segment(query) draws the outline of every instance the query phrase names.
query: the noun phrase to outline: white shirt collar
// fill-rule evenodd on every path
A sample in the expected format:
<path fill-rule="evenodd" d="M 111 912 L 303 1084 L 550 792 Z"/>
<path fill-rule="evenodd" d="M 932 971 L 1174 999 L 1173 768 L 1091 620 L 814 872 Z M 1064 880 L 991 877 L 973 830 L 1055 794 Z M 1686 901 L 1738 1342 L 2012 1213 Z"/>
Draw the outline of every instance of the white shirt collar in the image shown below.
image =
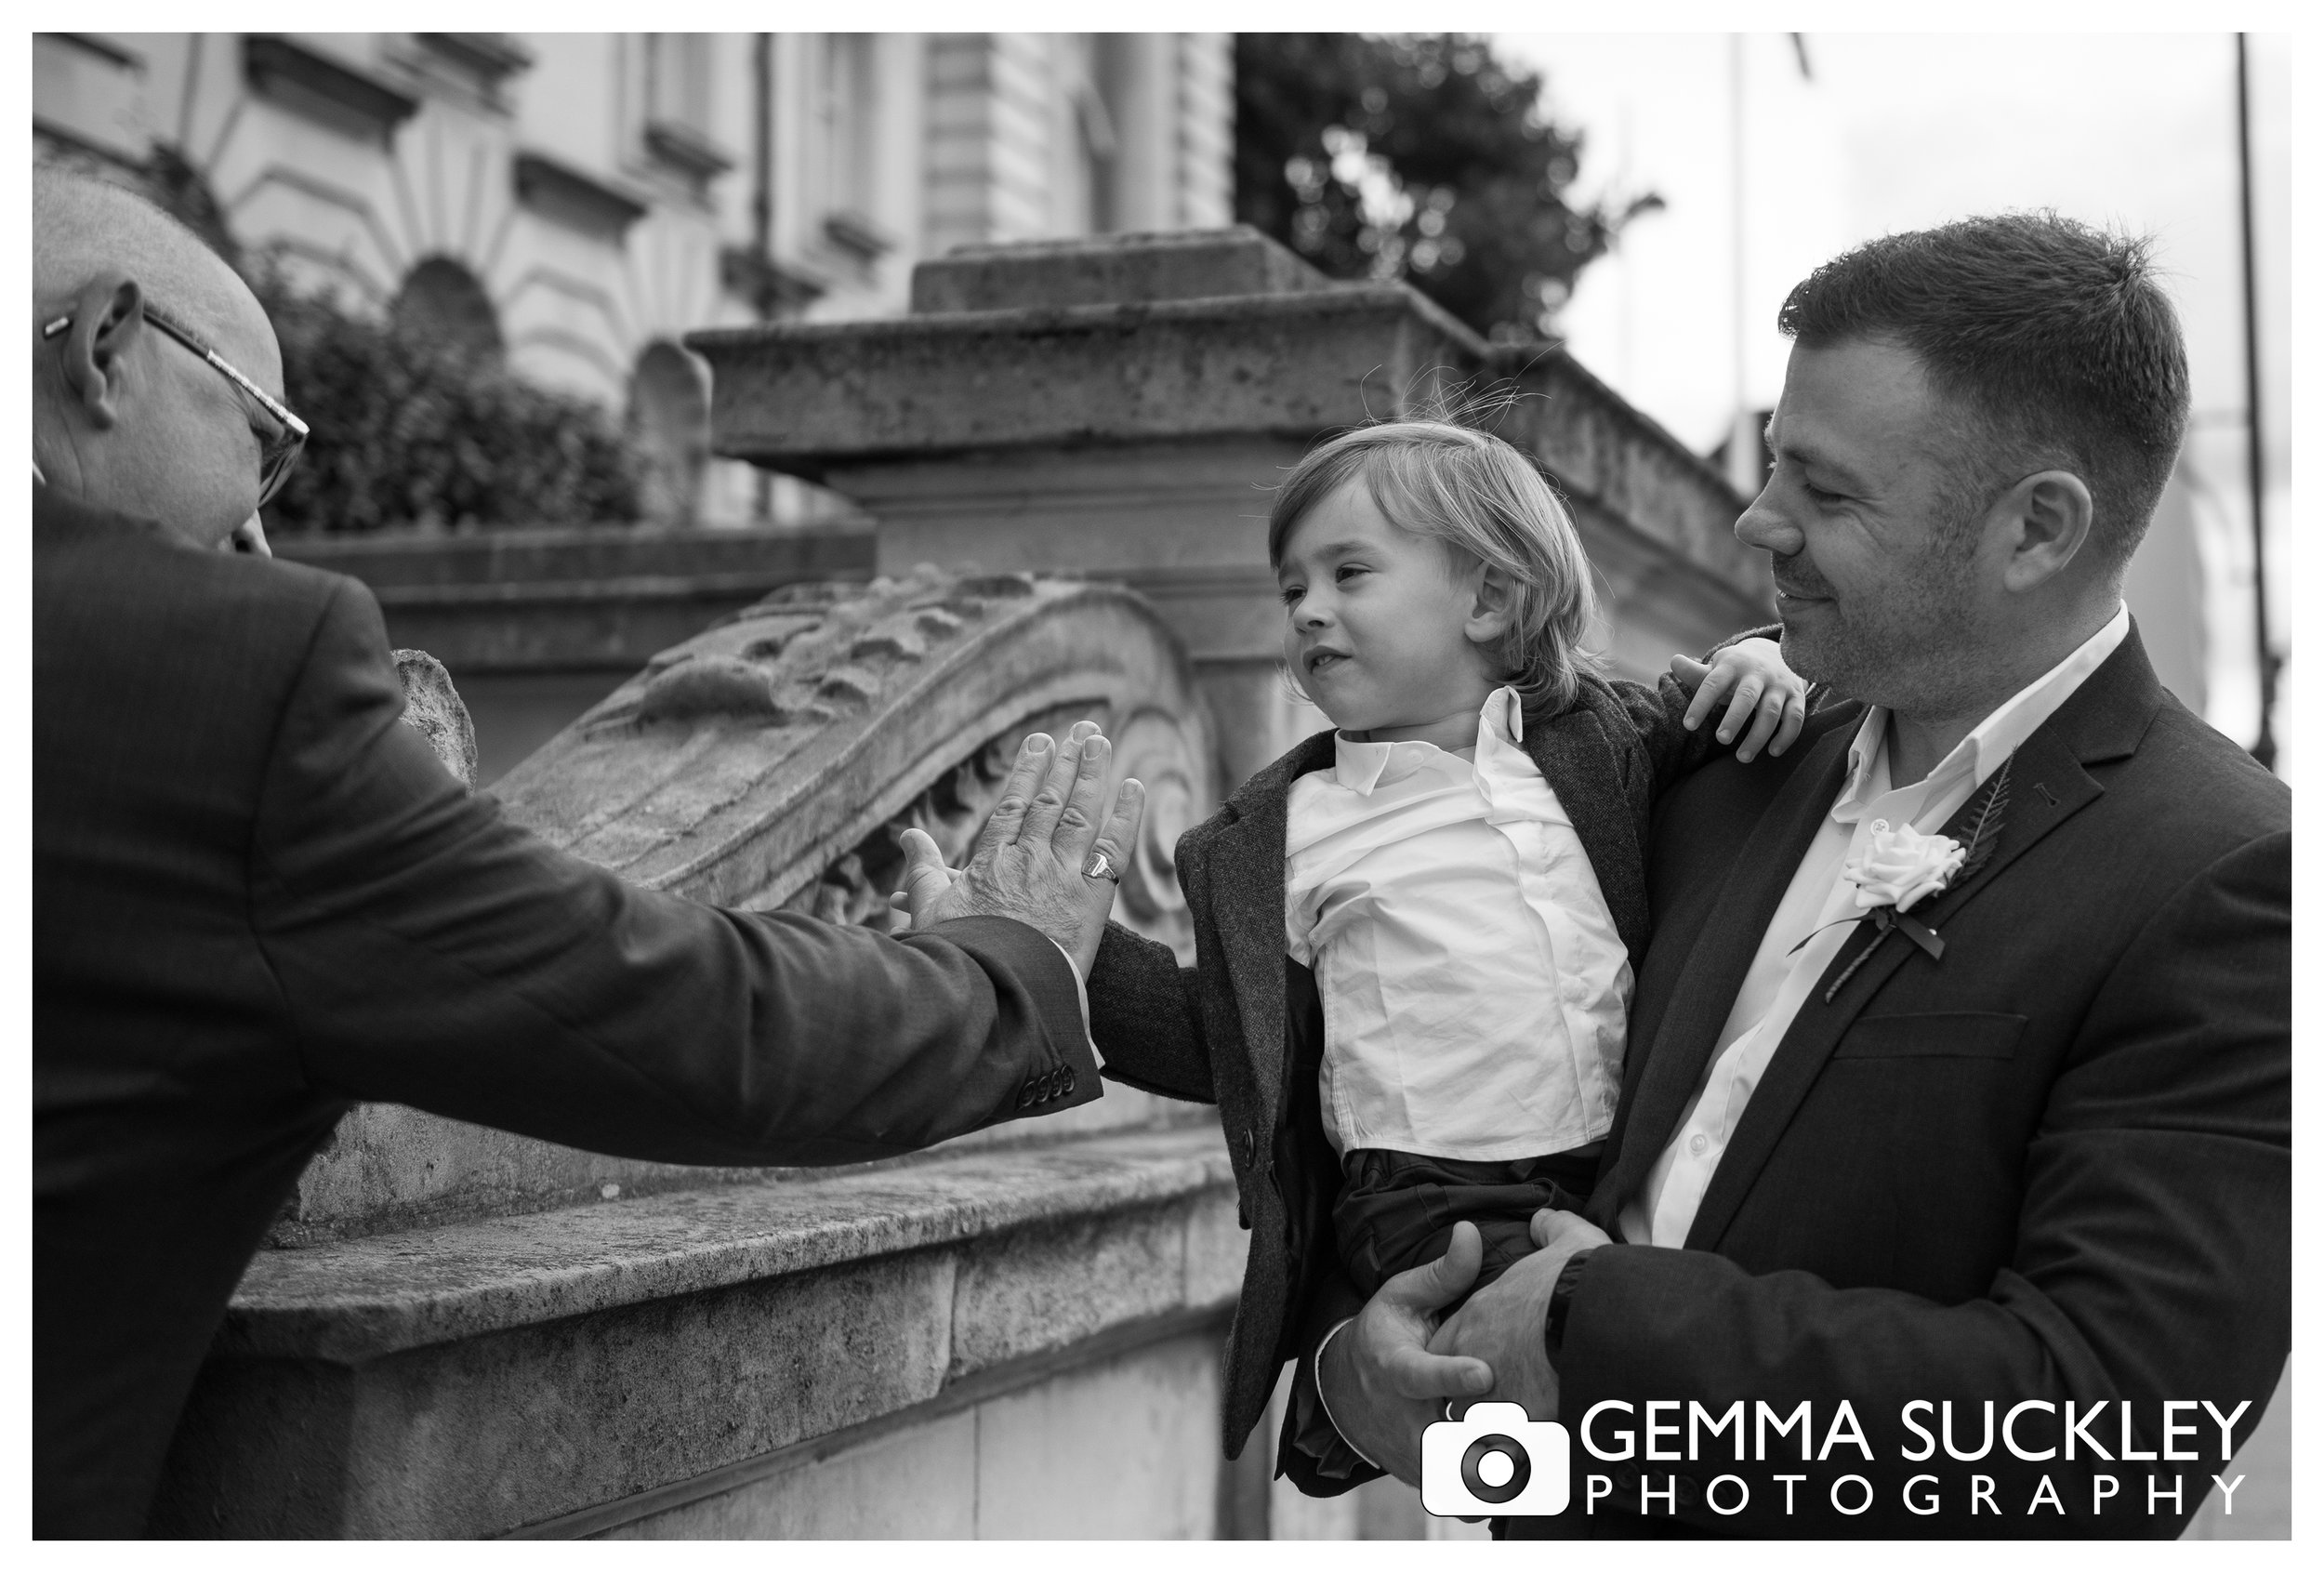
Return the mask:
<path fill-rule="evenodd" d="M 1434 745 L 1420 741 L 1369 742 L 1351 739 L 1343 733 L 1335 733 L 1335 779 L 1339 785 L 1367 798 L 1383 780 L 1399 780 L 1437 759 L 1447 760 L 1466 769 L 1469 763 Z M 1504 685 L 1489 694 L 1479 710 L 1476 749 L 1479 761 L 1487 759 L 1495 746 L 1521 747 L 1523 735 L 1522 705 L 1514 689 Z"/>
<path fill-rule="evenodd" d="M 2130 613 L 2123 602 L 2106 625 L 2065 659 L 2000 706 L 1966 735 L 1930 773 L 1925 784 L 1934 797 L 1966 772 L 1974 786 L 1980 785 L 2078 690 L 2081 684 L 2120 644 L 2130 629 Z M 1888 787 L 1888 771 L 1883 767 L 1890 713 L 1885 707 L 1870 706 L 1850 747 L 1850 771 L 1832 811 L 1833 818 L 1851 824 Z"/>

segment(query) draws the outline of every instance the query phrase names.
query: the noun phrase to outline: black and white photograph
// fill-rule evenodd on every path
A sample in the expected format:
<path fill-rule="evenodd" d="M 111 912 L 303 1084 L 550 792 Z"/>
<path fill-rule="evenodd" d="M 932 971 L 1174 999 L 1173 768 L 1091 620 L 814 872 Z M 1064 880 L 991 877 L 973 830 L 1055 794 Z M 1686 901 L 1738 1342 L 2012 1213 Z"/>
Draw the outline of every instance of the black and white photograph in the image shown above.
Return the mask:
<path fill-rule="evenodd" d="M 1934 32 L 1730 31 L 1746 14 L 1607 12 L 1574 32 L 30 32 L 33 497 L 21 550 L 30 1127 L 25 1532 L 34 1540 L 2290 1540 L 2293 1534 L 2292 784 L 2304 760 L 2294 421 L 2296 36 L 2189 9 L 2167 32 L 2079 31 L 2042 9 Z M 1110 19 L 1577 25 L 1578 8 L 1301 7 Z M 530 20 L 799 21 L 812 12 L 606 8 Z M 874 25 L 1094 16 L 866 7 Z"/>

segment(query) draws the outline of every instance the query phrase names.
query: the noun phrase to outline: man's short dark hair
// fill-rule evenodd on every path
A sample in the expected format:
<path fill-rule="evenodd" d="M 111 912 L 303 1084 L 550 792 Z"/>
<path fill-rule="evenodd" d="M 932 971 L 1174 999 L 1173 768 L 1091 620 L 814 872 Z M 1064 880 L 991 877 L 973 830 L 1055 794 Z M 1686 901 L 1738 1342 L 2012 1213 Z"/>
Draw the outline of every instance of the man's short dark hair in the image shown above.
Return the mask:
<path fill-rule="evenodd" d="M 2095 507 L 2089 546 L 2118 571 L 2136 548 L 2172 470 L 2187 417 L 2190 381 L 2177 312 L 2155 278 L 2147 241 L 2108 233 L 2048 212 L 1977 218 L 1871 241 L 1823 265 L 1792 290 L 1779 312 L 1778 329 L 1811 349 L 1858 338 L 1895 344 L 1917 356 L 1937 391 L 1959 409 L 1968 441 L 1986 456 L 1976 480 L 1979 499 L 2039 468 L 2070 469 L 2091 488 Z"/>

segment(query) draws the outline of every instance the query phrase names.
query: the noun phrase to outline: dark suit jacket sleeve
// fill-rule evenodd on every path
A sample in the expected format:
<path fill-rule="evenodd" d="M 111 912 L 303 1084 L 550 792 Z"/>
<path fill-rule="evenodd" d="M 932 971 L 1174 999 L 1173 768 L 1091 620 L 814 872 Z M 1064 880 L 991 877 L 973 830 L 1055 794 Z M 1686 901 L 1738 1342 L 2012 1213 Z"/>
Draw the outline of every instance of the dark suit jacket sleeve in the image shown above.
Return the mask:
<path fill-rule="evenodd" d="M 1895 1503 L 1908 1475 L 1934 1471 L 1948 1484 L 1948 1534 L 1977 1530 L 1958 1514 L 1970 1469 L 1996 1477 L 2012 1533 L 2175 1534 L 2224 1465 L 2219 1427 L 2197 1407 L 2191 1460 L 2108 1462 L 2081 1447 L 2075 1460 L 2018 1461 L 2000 1444 L 1975 1464 L 1901 1459 L 1922 1445 L 1898 1419 L 1909 1400 L 1953 1401 L 1958 1443 L 1974 1447 L 1987 1398 L 2003 1413 L 2021 1399 L 2108 1405 L 2090 1432 L 2119 1453 L 2121 1399 L 2134 1404 L 2133 1447 L 2159 1451 L 2164 1401 L 2211 1401 L 2225 1415 L 2249 1399 L 2235 1435 L 2239 1444 L 2264 1411 L 2290 1345 L 2290 853 L 2288 831 L 2246 842 L 2167 899 L 2094 998 L 2028 1143 L 2016 1251 L 1983 1298 L 1951 1306 L 1889 1289 L 1835 1288 L 1803 1272 L 1754 1276 L 1712 1252 L 1609 1245 L 1591 1257 L 1571 1300 L 1560 1359 L 1562 1417 L 1571 1427 L 1603 1399 L 1697 1398 L 1716 1413 L 1730 1402 L 1814 1403 L 1818 1441 L 1842 1398 L 1853 1402 L 1877 1461 L 1845 1446 L 1833 1457 L 1870 1480 L 1882 1511 L 1860 1520 L 1782 1518 L 1777 1491 L 1755 1489 L 1748 1512 L 1724 1520 L 1696 1514 L 1734 1533 L 1910 1532 Z M 2145 1514 L 2148 1474 L 2185 1477 L 2183 1511 Z M 2060 1421 L 2038 1411 L 2020 1421 L 2021 1445 L 2037 1451 L 2060 1438 Z M 2093 1474 L 2120 1479 L 2115 1512 L 2093 1521 Z M 2042 1474 L 2054 1479 L 2065 1512 L 2025 1514 Z"/>
<path fill-rule="evenodd" d="M 297 1073 L 310 1085 L 356 1099 L 388 1101 L 605 1153 L 665 1161 L 718 1164 L 823 1164 L 890 1156 L 1017 1115 L 1028 1087 L 1056 1089 L 1072 1067 L 1075 1091 L 1032 1106 L 1049 1113 L 1101 1095 L 1068 962 L 1037 930 L 1001 919 L 964 919 L 900 939 L 792 915 L 734 913 L 634 887 L 506 822 L 488 795 L 463 793 L 400 716 L 401 693 L 372 597 L 350 582 L 324 606 L 266 766 L 250 856 L 251 919 L 298 1043 Z"/>
<path fill-rule="evenodd" d="M 1196 1003 L 1196 970 L 1181 967 L 1169 946 L 1108 923 L 1088 982 L 1091 1036 L 1104 1058 L 1103 1076 L 1132 1087 L 1180 1100 L 1216 1104 L 1209 1053 Z"/>
<path fill-rule="evenodd" d="M 1690 732 L 1683 721 L 1694 695 L 1666 672 L 1651 685 L 1618 680 L 1608 682 L 1648 755 L 1653 770 L 1652 791 L 1657 798 L 1678 779 L 1700 766 L 1723 746 L 1717 741 L 1715 719 Z M 1707 661 L 1727 647 L 1750 638 L 1778 638 L 1780 625 L 1746 630 L 1716 644 L 1702 657 Z"/>

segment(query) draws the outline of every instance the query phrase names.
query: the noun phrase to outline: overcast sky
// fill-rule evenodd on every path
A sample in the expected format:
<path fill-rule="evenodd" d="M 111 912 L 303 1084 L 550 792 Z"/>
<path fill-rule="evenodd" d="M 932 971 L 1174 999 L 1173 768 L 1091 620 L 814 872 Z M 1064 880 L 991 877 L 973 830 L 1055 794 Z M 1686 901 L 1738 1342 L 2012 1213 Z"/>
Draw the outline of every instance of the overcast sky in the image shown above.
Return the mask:
<path fill-rule="evenodd" d="M 2232 35 L 1803 35 L 1809 76 L 1788 33 L 1742 34 L 1745 393 L 1756 404 L 1773 403 L 1788 347 L 1772 327 L 1782 296 L 1815 263 L 1861 239 L 1980 212 L 2037 206 L 2156 235 L 2188 326 L 2199 411 L 2235 418 L 2244 403 Z M 1617 255 L 1586 271 L 1562 324 L 1578 357 L 1699 450 L 1718 443 L 1734 402 L 1735 34 L 1500 34 L 1505 53 L 1547 73 L 1551 112 L 1587 134 L 1579 189 L 1658 192 L 1670 205 L 1635 222 Z M 2255 52 L 2265 218 L 2280 218 L 2289 201 L 2288 48 L 2263 38 Z M 2287 295 L 2283 223 L 2262 234 L 2263 303 Z"/>

